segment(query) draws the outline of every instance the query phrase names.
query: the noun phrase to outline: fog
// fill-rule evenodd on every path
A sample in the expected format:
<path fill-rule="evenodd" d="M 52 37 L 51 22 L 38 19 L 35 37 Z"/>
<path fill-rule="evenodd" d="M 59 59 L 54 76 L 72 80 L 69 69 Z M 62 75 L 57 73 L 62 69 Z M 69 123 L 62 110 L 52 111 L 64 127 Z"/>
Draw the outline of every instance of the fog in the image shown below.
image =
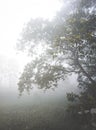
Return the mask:
<path fill-rule="evenodd" d="M 22 95 L 23 96 L 19 96 L 18 85 L 17 85 L 21 72 L 22 72 L 21 67 L 16 60 L 7 57 L 2 55 L 3 56 L 0 56 L 0 88 L 0 102 L 1 106 L 4 105 L 8 105 L 8 104 L 12 105 L 16 105 L 16 104 L 20 105 L 22 102 L 22 104 L 29 103 L 33 104 L 37 102 L 40 103 L 40 102 L 45 100 L 49 101 L 54 100 L 58 100 L 65 97 L 66 99 L 66 92 L 76 91 L 77 81 L 77 76 L 74 74 L 70 76 L 64 81 L 59 83 L 59 86 L 53 90 L 49 89 L 51 90 L 44 91 L 39 89 L 37 89 L 37 87 L 32 89 L 29 93 L 25 91 Z M 23 65 L 22 68 L 24 67 Z"/>
<path fill-rule="evenodd" d="M 40 2 L 37 0 L 28 1 L 26 0 L 17 0 L 13 2 L 13 0 L 5 0 L 1 2 L 0 3 L 0 35 L 3 37 L 0 37 L 0 130 L 26 130 L 30 129 L 35 130 L 44 130 L 42 129 L 55 130 L 64 127 L 62 126 L 64 122 L 63 117 L 65 120 L 64 113 L 67 103 L 66 93 L 71 92 L 77 92 L 78 90 L 77 86 L 78 84 L 77 79 L 77 75 L 73 73 L 73 74 L 67 77 L 64 81 L 60 81 L 57 87 L 57 88 L 44 91 L 41 89 L 39 89 L 35 86 L 30 92 L 24 91 L 20 97 L 18 87 L 19 78 L 23 71 L 24 67 L 31 59 L 25 52 L 19 52 L 16 47 L 17 42 L 19 37 L 20 37 L 23 26 L 32 18 L 43 17 L 41 18 L 52 20 L 55 16 L 56 12 L 62 7 L 62 4 L 57 0 L 41 0 Z M 49 7 L 50 5 L 50 9 L 49 11 Z M 51 1 L 51 6 L 50 4 Z"/>
<path fill-rule="evenodd" d="M 58 10 L 62 7 L 62 1 L 61 4 L 58 0 L 52 1 L 51 2 L 50 10 L 49 11 L 48 5 L 50 5 L 50 2 L 46 0 L 46 2 L 43 0 L 41 2 L 37 1 L 28 1 L 24 0 L 22 5 L 22 1 L 15 1 L 15 3 L 11 0 L 7 2 L 6 0 L 0 2 L 0 12 L 1 16 L 0 27 L 0 33 L 2 36 L 0 39 L 0 103 L 2 107 L 2 105 L 27 103 L 30 102 L 34 104 L 34 102 L 38 101 L 39 102 L 42 100 L 49 100 L 54 99 L 56 100 L 62 97 L 63 98 L 65 97 L 66 93 L 67 92 L 71 92 L 71 89 L 75 91 L 76 90 L 77 82 L 76 80 L 77 76 L 73 74 L 73 75 L 65 79 L 64 83 L 60 83 L 59 87 L 54 90 L 56 91 L 50 90 L 45 91 L 47 92 L 41 91 L 43 90 L 33 89 L 29 94 L 26 92 L 25 91 L 21 97 L 19 97 L 18 85 L 17 85 L 20 75 L 21 74 L 23 70 L 25 65 L 30 61 L 30 59 L 25 53 L 21 53 L 17 51 L 16 46 L 17 40 L 19 37 L 23 27 L 30 19 L 31 18 L 42 17 L 45 19 L 47 18 L 51 20 L 55 15 Z"/>
<path fill-rule="evenodd" d="M 29 93 L 25 91 L 23 92 L 22 96 L 19 96 L 18 86 L 17 84 L 21 73 L 22 73 L 24 66 L 27 62 L 22 65 L 17 62 L 19 61 L 13 58 L 8 58 L 7 56 L 1 55 L 0 58 L 0 129 L 4 130 L 8 129 L 9 130 L 15 129 L 13 130 L 27 130 L 31 128 L 31 129 L 38 130 L 42 130 L 43 128 L 47 130 L 54 130 L 62 128 L 68 127 L 68 123 L 71 123 L 69 122 L 74 121 L 70 118 L 66 120 L 66 111 L 65 113 L 67 103 L 66 94 L 66 92 L 77 91 L 77 76 L 74 74 L 66 78 L 67 79 L 63 82 L 60 82 L 59 85 L 54 91 L 50 89 L 46 91 L 41 90 L 36 88 L 32 89 Z"/>

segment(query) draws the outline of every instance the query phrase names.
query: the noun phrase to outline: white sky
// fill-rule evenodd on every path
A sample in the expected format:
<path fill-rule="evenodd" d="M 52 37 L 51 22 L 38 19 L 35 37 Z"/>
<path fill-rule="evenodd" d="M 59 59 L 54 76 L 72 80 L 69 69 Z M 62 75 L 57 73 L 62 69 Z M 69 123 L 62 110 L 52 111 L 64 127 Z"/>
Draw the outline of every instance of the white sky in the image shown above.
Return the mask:
<path fill-rule="evenodd" d="M 24 23 L 25 23 L 32 18 L 40 17 L 52 19 L 55 15 L 56 11 L 60 9 L 61 5 L 61 3 L 57 0 L 0 0 L 0 55 L 2 54 L 8 57 L 11 57 L 15 58 L 16 56 L 14 48 L 15 45 L 20 33 L 22 30 Z"/>

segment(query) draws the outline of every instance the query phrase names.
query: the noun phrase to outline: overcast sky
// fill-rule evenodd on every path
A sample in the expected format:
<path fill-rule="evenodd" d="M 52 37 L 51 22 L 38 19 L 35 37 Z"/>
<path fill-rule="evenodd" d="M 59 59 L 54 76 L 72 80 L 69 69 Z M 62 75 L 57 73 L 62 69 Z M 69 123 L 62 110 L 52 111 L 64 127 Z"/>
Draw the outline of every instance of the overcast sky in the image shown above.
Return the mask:
<path fill-rule="evenodd" d="M 2 54 L 8 57 L 11 57 L 16 58 L 16 57 L 15 53 L 14 48 L 16 44 L 16 42 L 19 37 L 21 30 L 22 32 L 23 25 L 29 21 L 32 18 L 40 17 L 52 19 L 55 15 L 57 10 L 58 12 L 59 8 L 60 10 L 61 4 L 58 0 L 0 0 L 0 55 Z"/>

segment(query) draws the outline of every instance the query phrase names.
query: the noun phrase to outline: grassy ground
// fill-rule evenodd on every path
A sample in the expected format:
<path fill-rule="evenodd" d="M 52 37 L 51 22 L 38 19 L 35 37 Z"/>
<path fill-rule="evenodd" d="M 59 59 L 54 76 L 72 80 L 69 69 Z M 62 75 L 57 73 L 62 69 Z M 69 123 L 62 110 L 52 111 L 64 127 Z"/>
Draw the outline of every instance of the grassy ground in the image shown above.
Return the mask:
<path fill-rule="evenodd" d="M 77 129 L 79 130 L 79 128 L 75 121 L 76 120 L 71 119 L 71 116 L 67 116 L 70 115 L 64 110 L 66 110 L 66 106 L 64 102 L 62 101 L 58 101 L 60 102 L 49 102 L 40 104 L 28 105 L 23 105 L 9 106 L 0 108 L 0 130 L 77 130 Z"/>

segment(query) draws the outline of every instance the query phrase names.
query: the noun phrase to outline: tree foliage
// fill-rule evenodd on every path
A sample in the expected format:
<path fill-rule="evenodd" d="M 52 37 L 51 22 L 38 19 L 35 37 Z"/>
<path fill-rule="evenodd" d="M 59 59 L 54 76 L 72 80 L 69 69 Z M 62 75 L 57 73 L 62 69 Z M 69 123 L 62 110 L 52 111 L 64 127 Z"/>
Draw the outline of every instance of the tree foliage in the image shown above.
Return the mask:
<path fill-rule="evenodd" d="M 75 7 L 71 9 L 66 13 L 64 12 L 64 8 L 62 8 L 60 12 L 58 12 L 56 16 L 52 21 L 44 20 L 40 18 L 33 20 L 32 18 L 29 22 L 25 27 L 22 32 L 22 35 L 18 45 L 20 50 L 27 50 L 29 54 L 30 54 L 32 58 L 32 62 L 26 65 L 24 71 L 21 76 L 18 84 L 20 93 L 22 93 L 25 89 L 29 91 L 32 87 L 36 86 L 42 89 L 47 89 L 57 87 L 60 80 L 64 80 L 66 76 L 72 73 L 74 73 L 78 74 L 78 86 L 81 90 L 81 94 L 77 95 L 73 93 L 69 94 L 67 94 L 68 99 L 71 101 L 78 101 L 80 106 L 80 108 L 87 109 L 91 109 L 92 107 L 96 107 L 96 1 L 94 0 L 79 0 L 77 4 L 75 0 Z M 47 49 L 42 54 L 38 56 L 34 55 L 34 49 L 36 52 L 36 46 L 37 48 L 39 44 L 43 44 L 42 43 L 47 45 Z M 37 49 L 38 53 L 39 49 Z"/>

